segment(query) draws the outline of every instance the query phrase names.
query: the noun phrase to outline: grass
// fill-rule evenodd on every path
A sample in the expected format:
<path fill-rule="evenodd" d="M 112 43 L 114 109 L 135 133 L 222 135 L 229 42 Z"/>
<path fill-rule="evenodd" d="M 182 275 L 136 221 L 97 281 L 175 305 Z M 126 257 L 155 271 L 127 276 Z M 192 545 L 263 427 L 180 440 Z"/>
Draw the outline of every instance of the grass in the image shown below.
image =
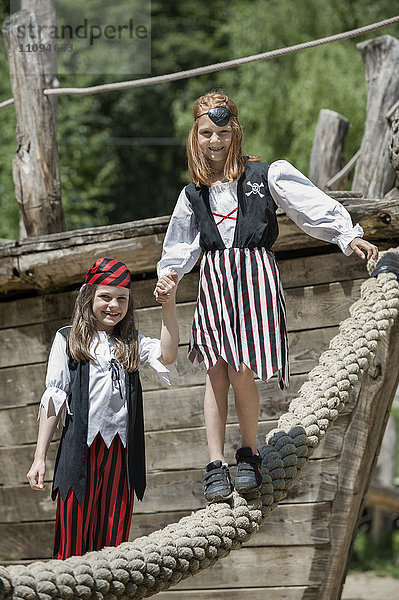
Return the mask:
<path fill-rule="evenodd" d="M 362 526 L 360 528 L 355 541 L 352 556 L 349 567 L 350 572 L 368 571 L 372 570 L 378 576 L 389 575 L 399 580 L 399 519 L 395 520 L 392 533 L 377 544 L 372 539 L 369 531 Z M 396 449 L 396 472 L 395 483 L 399 485 L 399 406 L 392 406 L 392 414 L 396 419 L 398 436 L 397 437 L 398 442 Z"/>

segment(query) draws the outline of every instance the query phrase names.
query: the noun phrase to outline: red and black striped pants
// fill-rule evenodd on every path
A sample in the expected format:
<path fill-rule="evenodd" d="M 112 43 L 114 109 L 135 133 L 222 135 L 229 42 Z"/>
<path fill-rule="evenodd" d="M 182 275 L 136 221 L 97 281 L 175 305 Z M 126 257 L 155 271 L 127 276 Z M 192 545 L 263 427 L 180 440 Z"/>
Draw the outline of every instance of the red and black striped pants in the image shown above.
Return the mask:
<path fill-rule="evenodd" d="M 133 490 L 129 492 L 128 488 L 126 464 L 126 450 L 117 434 L 108 449 L 99 433 L 91 446 L 87 448 L 87 480 L 85 496 L 81 504 L 78 503 L 73 490 L 69 490 L 68 495 L 64 502 L 58 494 L 53 558 L 62 560 L 72 556 L 79 556 L 91 550 L 98 550 L 105 546 L 117 546 L 128 539 L 133 506 Z"/>

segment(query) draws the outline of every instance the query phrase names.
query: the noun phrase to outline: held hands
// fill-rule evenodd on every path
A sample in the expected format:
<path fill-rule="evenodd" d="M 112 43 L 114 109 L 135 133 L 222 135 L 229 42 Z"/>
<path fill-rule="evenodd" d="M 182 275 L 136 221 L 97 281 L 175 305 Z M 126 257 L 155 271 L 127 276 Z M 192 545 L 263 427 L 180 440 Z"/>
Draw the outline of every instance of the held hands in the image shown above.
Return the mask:
<path fill-rule="evenodd" d="M 356 237 L 349 244 L 351 248 L 363 261 L 366 257 L 369 261 L 372 258 L 377 261 L 378 257 L 378 248 L 374 245 L 361 238 Z"/>
<path fill-rule="evenodd" d="M 44 491 L 45 489 L 44 481 L 44 477 L 46 469 L 45 460 L 39 459 L 35 459 L 32 464 L 31 468 L 27 474 L 27 478 L 32 489 L 37 490 Z"/>
<path fill-rule="evenodd" d="M 174 271 L 168 274 L 161 277 L 158 281 L 155 288 L 155 293 L 156 301 L 161 304 L 167 304 L 170 300 L 174 300 L 178 284 L 178 276 Z"/>

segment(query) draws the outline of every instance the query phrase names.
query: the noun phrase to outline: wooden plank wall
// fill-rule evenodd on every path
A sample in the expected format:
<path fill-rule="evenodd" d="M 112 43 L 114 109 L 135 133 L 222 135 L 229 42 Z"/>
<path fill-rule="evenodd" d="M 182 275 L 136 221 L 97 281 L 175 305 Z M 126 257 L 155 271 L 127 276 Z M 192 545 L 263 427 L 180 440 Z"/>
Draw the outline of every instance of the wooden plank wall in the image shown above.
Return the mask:
<path fill-rule="evenodd" d="M 0 326 L 0 391 L 0 560 L 15 561 L 48 558 L 51 554 L 55 509 L 48 492 L 32 492 L 25 480 L 32 459 L 37 432 L 37 406 L 43 390 L 46 362 L 52 337 L 57 329 L 68 322 L 73 300 L 71 291 L 55 294 L 25 298 L 1 303 Z M 337 492 L 339 457 L 349 416 L 348 412 L 341 416 L 281 506 L 257 535 L 239 552 L 235 552 L 211 569 L 181 583 L 172 591 L 159 594 L 172 600 L 260 598 L 296 600 L 317 598 L 327 563 L 330 542 L 329 523 L 331 504 Z M 155 374 L 147 370 L 142 371 L 146 420 L 148 487 L 144 503 L 136 502 L 130 539 L 147 534 L 203 506 L 202 471 L 208 460 L 202 408 L 205 372 L 202 366 L 193 367 L 186 358 L 187 344 L 195 302 L 198 274 L 194 273 L 183 278 L 178 291 L 178 311 L 181 343 L 177 365 L 181 376 L 173 388 L 164 387 Z M 339 322 L 348 316 L 348 308 L 358 297 L 361 283 L 366 276 L 364 262 L 336 253 L 279 261 L 287 305 L 291 356 L 291 387 L 282 394 L 273 380 L 267 386 L 258 381 L 261 403 L 259 446 L 305 380 L 307 372 L 317 364 L 318 358 L 336 332 Z M 135 282 L 134 288 L 140 332 L 158 338 L 160 325 L 159 312 L 152 295 L 155 280 L 147 279 Z M 235 413 L 230 410 L 227 431 L 227 459 L 233 463 L 234 451 L 241 444 Z M 50 445 L 47 478 L 49 490 L 56 449 L 56 441 Z"/>

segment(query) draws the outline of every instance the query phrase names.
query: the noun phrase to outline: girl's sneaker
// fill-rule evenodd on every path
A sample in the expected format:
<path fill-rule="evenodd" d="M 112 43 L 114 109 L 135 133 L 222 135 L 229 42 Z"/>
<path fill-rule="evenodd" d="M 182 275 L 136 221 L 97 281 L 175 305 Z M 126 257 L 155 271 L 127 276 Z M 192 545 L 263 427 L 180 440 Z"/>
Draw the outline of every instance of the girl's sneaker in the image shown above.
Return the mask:
<path fill-rule="evenodd" d="M 260 489 L 262 482 L 262 459 L 259 453 L 255 454 L 252 453 L 252 449 L 248 447 L 244 447 L 239 449 L 236 453 L 237 469 L 235 483 L 235 488 L 239 493 L 244 494 L 256 491 Z"/>
<path fill-rule="evenodd" d="M 219 459 L 210 463 L 206 467 L 206 472 L 203 478 L 204 492 L 205 499 L 209 502 L 218 502 L 223 501 L 231 497 L 234 488 L 232 484 L 230 474 L 227 465 L 223 465 Z"/>

